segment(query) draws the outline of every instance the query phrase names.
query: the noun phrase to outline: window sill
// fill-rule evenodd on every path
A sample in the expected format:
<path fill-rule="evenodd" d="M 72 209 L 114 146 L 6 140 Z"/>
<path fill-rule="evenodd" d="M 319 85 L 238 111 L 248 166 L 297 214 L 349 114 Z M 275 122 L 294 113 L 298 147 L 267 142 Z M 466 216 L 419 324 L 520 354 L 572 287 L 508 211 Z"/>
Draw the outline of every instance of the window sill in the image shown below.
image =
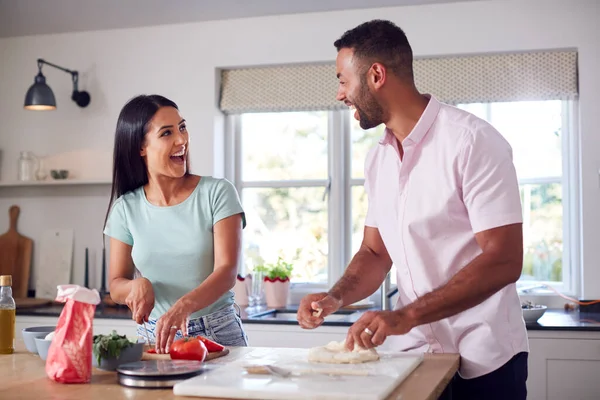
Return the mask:
<path fill-rule="evenodd" d="M 568 300 L 561 297 L 555 293 L 547 290 L 537 290 L 526 293 L 519 293 L 519 298 L 522 303 L 526 302 L 530 302 L 534 304 L 543 305 L 553 309 L 560 309 L 564 308 L 565 304 L 575 305 L 574 303 Z"/>
<path fill-rule="evenodd" d="M 575 304 L 570 301 L 561 297 L 554 292 L 550 290 L 542 288 L 534 288 L 528 290 L 525 292 L 518 290 L 518 294 L 521 302 L 531 302 L 535 304 L 545 305 L 549 308 L 562 309 L 566 303 L 571 304 Z M 302 298 L 309 294 L 323 292 L 327 292 L 329 288 L 328 284 L 305 283 L 293 283 L 290 287 L 289 304 L 299 304 Z M 379 307 L 379 296 L 377 291 L 372 297 L 372 299 Z M 575 295 L 564 293 L 570 297 L 577 298 L 577 296 Z M 392 304 L 395 304 L 395 298 L 393 298 Z"/>
<path fill-rule="evenodd" d="M 326 292 L 329 288 L 327 284 L 307 283 L 293 283 L 290 285 L 289 304 L 299 304 L 303 297 L 309 294 L 322 292 Z"/>

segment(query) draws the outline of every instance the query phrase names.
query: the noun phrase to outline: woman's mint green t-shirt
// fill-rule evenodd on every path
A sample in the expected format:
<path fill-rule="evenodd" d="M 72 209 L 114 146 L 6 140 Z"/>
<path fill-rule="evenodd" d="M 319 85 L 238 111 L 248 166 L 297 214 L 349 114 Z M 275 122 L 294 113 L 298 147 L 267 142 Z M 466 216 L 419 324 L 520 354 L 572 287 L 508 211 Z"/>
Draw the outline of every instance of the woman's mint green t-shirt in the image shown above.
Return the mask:
<path fill-rule="evenodd" d="M 156 206 L 147 201 L 143 187 L 121 196 L 114 202 L 104 231 L 106 235 L 132 246 L 132 258 L 135 266 L 152 284 L 155 296 L 155 305 L 149 317 L 157 319 L 165 313 L 180 298 L 197 287 L 214 271 L 214 252 L 213 227 L 218 221 L 236 214 L 242 214 L 243 227 L 245 227 L 245 216 L 236 190 L 229 180 L 203 176 L 190 196 L 181 203 L 173 206 Z M 206 315 L 233 303 L 233 293 L 230 289 L 213 304 L 190 315 L 190 319 Z"/>

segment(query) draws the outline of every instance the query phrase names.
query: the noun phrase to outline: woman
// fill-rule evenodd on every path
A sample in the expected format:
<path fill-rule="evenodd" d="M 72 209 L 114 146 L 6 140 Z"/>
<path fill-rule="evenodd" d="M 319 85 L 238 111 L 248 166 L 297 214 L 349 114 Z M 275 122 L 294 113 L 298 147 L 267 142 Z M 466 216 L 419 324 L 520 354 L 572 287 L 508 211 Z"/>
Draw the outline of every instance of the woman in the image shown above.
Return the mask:
<path fill-rule="evenodd" d="M 118 118 L 114 146 L 112 194 L 105 222 L 105 234 L 110 237 L 110 259 L 109 286 L 111 298 L 117 303 L 128 305 L 137 324 L 138 336 L 145 337 L 147 331 L 158 353 L 168 353 L 173 340 L 187 335 L 194 336 L 201 335 L 226 346 L 247 346 L 247 339 L 239 317 L 235 314 L 232 288 L 235 283 L 241 250 L 241 233 L 245 223 L 245 216 L 235 189 L 229 181 L 205 176 L 192 175 L 189 171 L 189 137 L 185 122 L 174 102 L 159 95 L 141 95 L 130 100 L 123 108 Z"/>

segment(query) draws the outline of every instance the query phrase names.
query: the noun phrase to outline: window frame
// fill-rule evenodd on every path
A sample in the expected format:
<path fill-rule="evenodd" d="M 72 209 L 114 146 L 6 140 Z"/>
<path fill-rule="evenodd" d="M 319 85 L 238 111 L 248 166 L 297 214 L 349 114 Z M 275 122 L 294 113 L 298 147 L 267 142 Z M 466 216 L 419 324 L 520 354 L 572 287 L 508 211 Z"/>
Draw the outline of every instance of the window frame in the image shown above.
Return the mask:
<path fill-rule="evenodd" d="M 351 165 L 352 154 L 350 110 L 328 111 L 328 179 L 281 181 L 241 181 L 241 114 L 227 115 L 225 119 L 225 177 L 233 183 L 242 199 L 244 188 L 315 187 L 324 187 L 324 194 L 327 198 L 328 226 L 328 276 L 327 283 L 304 283 L 292 282 L 291 289 L 293 298 L 317 291 L 324 291 L 331 287 L 342 275 L 352 256 L 352 186 L 364 186 L 364 178 L 353 178 Z M 519 282 L 518 286 L 540 294 L 551 293 L 541 285 L 550 285 L 559 292 L 577 296 L 581 289 L 581 270 L 580 211 L 579 134 L 576 116 L 578 104 L 576 100 L 562 100 L 562 123 L 561 132 L 562 176 L 520 179 L 518 184 L 562 183 L 563 224 L 563 283 L 552 282 L 528 281 Z M 240 260 L 240 272 L 245 274 L 243 261 Z M 489 121 L 491 106 L 487 102 L 487 116 Z"/>
<path fill-rule="evenodd" d="M 240 114 L 226 116 L 225 125 L 225 177 L 231 180 L 243 203 L 243 189 L 250 188 L 317 187 L 324 187 L 324 198 L 327 202 L 328 224 L 328 258 L 327 283 L 305 282 L 291 282 L 291 291 L 306 293 L 328 289 L 341 277 L 349 260 L 346 255 L 347 241 L 345 231 L 347 223 L 351 220 L 351 211 L 348 207 L 349 200 L 347 195 L 349 187 L 345 182 L 347 181 L 346 172 L 350 160 L 348 156 L 350 144 L 350 140 L 343 135 L 344 129 L 348 129 L 348 124 L 344 119 L 341 111 L 327 111 L 328 125 L 328 164 L 327 179 L 293 180 L 243 181 L 241 172 L 242 148 L 241 133 L 242 127 Z M 246 273 L 244 263 L 240 260 L 239 270 L 242 275 Z"/>

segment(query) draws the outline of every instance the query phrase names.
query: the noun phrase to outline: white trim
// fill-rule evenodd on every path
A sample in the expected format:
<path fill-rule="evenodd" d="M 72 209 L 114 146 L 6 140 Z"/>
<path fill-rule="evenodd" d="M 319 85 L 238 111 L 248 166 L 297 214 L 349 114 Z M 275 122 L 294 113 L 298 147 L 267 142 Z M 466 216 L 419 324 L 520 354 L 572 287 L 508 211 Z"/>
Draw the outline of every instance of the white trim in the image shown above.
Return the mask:
<path fill-rule="evenodd" d="M 353 178 L 349 180 L 350 184 L 350 186 L 363 186 L 365 181 L 364 178 Z"/>
<path fill-rule="evenodd" d="M 241 137 L 241 115 L 233 115 L 225 118 L 225 177 L 230 180 L 236 189 L 241 202 L 243 205 L 243 196 L 242 187 L 240 187 L 242 162 L 241 157 L 242 148 L 240 139 Z M 238 273 L 244 276 L 247 274 L 243 254 L 243 239 L 242 241 L 242 255 L 238 261 Z"/>
<path fill-rule="evenodd" d="M 485 105 L 486 120 L 491 123 L 492 111 L 491 104 L 493 104 L 489 102 L 487 103 L 481 103 Z"/>
<path fill-rule="evenodd" d="M 580 155 L 579 134 L 577 112 L 578 104 L 574 101 L 565 101 L 562 106 L 563 124 L 563 177 L 565 177 L 563 184 L 563 232 L 568 233 L 563 240 L 563 281 L 565 285 L 564 291 L 575 296 L 581 295 L 582 287 L 582 271 L 581 256 L 582 252 L 581 227 L 580 201 L 581 197 L 580 172 Z M 568 263 L 565 269 L 565 259 Z"/>
<path fill-rule="evenodd" d="M 557 177 L 546 177 L 526 178 L 518 179 L 519 186 L 520 185 L 535 185 L 544 184 L 561 183 L 563 182 L 563 178 L 559 176 Z M 563 161 L 565 158 L 567 157 L 563 157 Z"/>
<path fill-rule="evenodd" d="M 350 119 L 352 114 L 349 110 L 337 111 L 340 116 L 342 129 L 340 133 L 342 140 L 342 145 L 347 156 L 344 160 L 343 167 L 344 173 L 343 177 L 344 193 L 344 204 L 345 210 L 344 217 L 345 225 L 344 238 L 345 250 L 343 253 L 342 265 L 340 265 L 339 277 L 341 277 L 350 261 L 353 256 L 352 251 L 352 180 L 352 170 L 351 165 L 352 155 L 351 124 Z"/>
<path fill-rule="evenodd" d="M 530 294 L 541 295 L 552 295 L 556 296 L 555 292 L 545 287 L 545 285 L 550 286 L 558 291 L 562 293 L 565 291 L 565 284 L 561 282 L 543 281 L 518 281 L 516 285 L 518 291 L 520 295 L 526 295 Z"/>
<path fill-rule="evenodd" d="M 225 146 L 226 155 L 225 160 L 225 175 L 234 185 L 240 197 L 242 196 L 240 183 L 242 163 L 241 156 L 242 148 L 240 140 L 241 136 L 241 115 L 226 116 L 225 127 L 226 131 Z"/>
<path fill-rule="evenodd" d="M 248 188 L 289 188 L 312 187 L 328 187 L 328 179 L 320 179 L 318 180 L 283 180 L 261 181 L 240 181 L 240 187 L 245 189 Z"/>
<path fill-rule="evenodd" d="M 342 122 L 340 117 L 340 113 L 332 112 L 328 112 L 328 125 L 329 129 L 328 140 L 328 171 L 330 187 L 328 201 L 328 286 L 332 286 L 340 277 L 340 267 L 343 263 L 343 256 L 345 252 L 345 239 L 346 221 L 344 220 L 346 199 L 344 197 L 344 159 L 346 155 L 342 144 L 343 140 Z"/>
<path fill-rule="evenodd" d="M 556 177 L 552 176 L 553 177 L 547 177 L 525 178 L 519 179 L 518 182 L 519 185 L 530 185 L 545 184 L 558 183 L 562 183 L 563 179 L 561 176 Z M 360 186 L 364 185 L 364 178 L 354 178 L 350 180 L 350 186 Z"/>
<path fill-rule="evenodd" d="M 525 185 L 523 188 L 523 238 L 525 243 L 529 242 L 531 231 L 530 227 L 531 221 L 531 185 Z"/>
<path fill-rule="evenodd" d="M 235 148 L 234 140 L 235 134 L 235 123 L 233 115 L 232 117 L 226 117 L 224 121 L 224 177 L 229 180 L 235 185 L 236 181 L 234 172 L 236 161 L 236 157 L 232 156 L 234 154 Z"/>
<path fill-rule="evenodd" d="M 561 135 L 562 174 L 564 178 L 562 181 L 562 206 L 563 216 L 562 220 L 563 232 L 562 276 L 563 287 L 561 291 L 567 291 L 572 292 L 573 288 L 573 283 L 572 279 L 573 275 L 572 271 L 573 265 L 571 256 L 572 252 L 570 247 L 572 242 L 571 217 L 569 214 L 572 203 L 572 195 L 570 195 L 572 185 L 569 178 L 569 172 L 572 168 L 572 161 L 571 159 L 573 155 L 570 142 L 574 132 L 570 128 L 570 111 L 567 103 L 563 101 L 561 105 L 561 117 L 562 115 Z"/>

